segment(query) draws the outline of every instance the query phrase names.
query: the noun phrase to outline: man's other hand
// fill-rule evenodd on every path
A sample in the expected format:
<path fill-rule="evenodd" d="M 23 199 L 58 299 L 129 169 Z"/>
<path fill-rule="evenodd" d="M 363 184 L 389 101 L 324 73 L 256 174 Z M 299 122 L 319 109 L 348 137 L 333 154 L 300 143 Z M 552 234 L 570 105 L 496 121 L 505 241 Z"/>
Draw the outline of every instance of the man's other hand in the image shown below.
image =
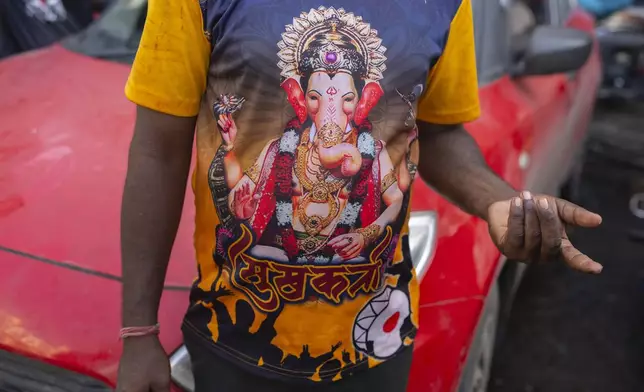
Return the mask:
<path fill-rule="evenodd" d="M 170 392 L 170 371 L 169 360 L 157 336 L 146 336 L 142 337 L 131 337 L 125 339 L 123 353 L 120 362 L 116 392 Z"/>
<path fill-rule="evenodd" d="M 508 259 L 529 262 L 547 261 L 559 258 L 572 268 L 581 272 L 597 274 L 602 271 L 602 266 L 578 250 L 573 246 L 566 233 L 565 226 L 570 225 L 589 228 L 596 227 L 601 224 L 602 218 L 598 215 L 567 201 L 554 197 L 542 195 L 533 196 L 525 190 L 520 196 L 507 200 L 494 203 L 489 207 L 487 219 L 491 237 L 497 247 Z"/>

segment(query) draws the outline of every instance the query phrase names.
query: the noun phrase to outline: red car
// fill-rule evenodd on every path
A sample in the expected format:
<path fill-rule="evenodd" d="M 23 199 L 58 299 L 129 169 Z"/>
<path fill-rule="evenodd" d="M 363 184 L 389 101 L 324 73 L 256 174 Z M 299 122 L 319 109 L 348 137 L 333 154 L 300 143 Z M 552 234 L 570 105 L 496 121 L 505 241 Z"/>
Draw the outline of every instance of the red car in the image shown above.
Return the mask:
<path fill-rule="evenodd" d="M 115 385 L 121 345 L 117 338 L 120 325 L 120 289 L 119 212 L 135 109 L 124 97 L 123 88 L 145 19 L 145 0 L 117 0 L 114 6 L 84 32 L 57 45 L 0 61 L 0 288 L 0 389 L 29 392 L 56 391 L 107 391 Z M 593 20 L 567 0 L 539 0 L 529 21 L 540 25 L 519 33 L 509 28 L 514 12 L 501 0 L 474 0 L 483 116 L 467 126 L 493 169 L 518 188 L 527 188 L 537 192 L 557 193 L 569 177 L 575 178 L 600 76 L 599 58 L 592 32 Z M 486 224 L 451 205 L 420 180 L 415 183 L 411 232 L 412 255 L 421 281 L 420 329 L 416 341 L 410 391 L 484 391 L 486 386 L 497 326 L 519 283 L 523 265 L 504 262 L 488 235 Z M 190 390 L 189 358 L 182 346 L 180 324 L 188 303 L 188 289 L 196 273 L 192 246 L 193 206 L 188 201 L 171 260 L 159 316 L 162 327 L 161 340 L 170 355 L 176 390 Z"/>

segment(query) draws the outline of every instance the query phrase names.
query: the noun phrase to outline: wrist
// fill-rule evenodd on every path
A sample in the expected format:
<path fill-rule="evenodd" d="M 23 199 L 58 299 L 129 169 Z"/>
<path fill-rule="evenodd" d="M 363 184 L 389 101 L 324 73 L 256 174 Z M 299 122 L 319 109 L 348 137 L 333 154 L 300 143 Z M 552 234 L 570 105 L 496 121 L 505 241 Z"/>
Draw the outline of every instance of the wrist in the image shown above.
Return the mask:
<path fill-rule="evenodd" d="M 503 182 L 503 184 L 496 189 L 491 196 L 481 208 L 481 211 L 477 215 L 485 221 L 489 221 L 489 213 L 490 207 L 496 203 L 512 199 L 519 196 L 521 192 L 516 190 L 507 183 Z"/>
<path fill-rule="evenodd" d="M 363 238 L 366 245 L 372 244 L 378 239 L 380 232 L 380 226 L 374 223 L 364 228 L 360 228 L 355 230 L 356 233 L 360 234 Z"/>
<path fill-rule="evenodd" d="M 157 322 L 156 324 L 145 326 L 140 326 L 124 327 L 120 329 L 119 333 L 120 339 L 124 340 L 132 338 L 137 338 L 141 337 L 154 336 L 158 335 L 160 332 L 160 326 Z"/>
<path fill-rule="evenodd" d="M 159 335 L 146 335 L 148 336 L 134 337 L 128 338 L 122 340 L 122 346 L 124 351 L 134 352 L 135 353 L 144 352 L 147 347 L 154 345 L 159 344 Z"/>
<path fill-rule="evenodd" d="M 148 312 L 143 309 L 144 310 L 140 309 L 127 312 L 128 314 L 124 315 L 122 319 L 121 329 L 125 328 L 136 327 L 144 327 L 153 326 L 159 324 L 158 318 L 156 312 Z"/>

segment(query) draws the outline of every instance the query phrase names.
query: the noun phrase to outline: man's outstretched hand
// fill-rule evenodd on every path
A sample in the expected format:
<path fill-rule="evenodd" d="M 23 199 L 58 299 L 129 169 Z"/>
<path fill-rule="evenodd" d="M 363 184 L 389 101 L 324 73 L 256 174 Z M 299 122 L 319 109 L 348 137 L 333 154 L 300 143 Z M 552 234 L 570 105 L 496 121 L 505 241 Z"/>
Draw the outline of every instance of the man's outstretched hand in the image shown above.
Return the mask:
<path fill-rule="evenodd" d="M 542 195 L 533 196 L 528 192 L 522 192 L 520 197 L 494 203 L 488 208 L 488 221 L 490 234 L 494 242 L 501 252 L 509 259 L 530 262 L 546 261 L 556 259 L 563 259 L 567 265 L 576 270 L 583 272 L 597 274 L 601 272 L 602 266 L 575 248 L 570 241 L 565 230 L 565 225 L 570 225 L 589 228 L 596 227 L 601 224 L 602 219 L 599 215 L 586 210 L 570 202 L 554 197 Z"/>

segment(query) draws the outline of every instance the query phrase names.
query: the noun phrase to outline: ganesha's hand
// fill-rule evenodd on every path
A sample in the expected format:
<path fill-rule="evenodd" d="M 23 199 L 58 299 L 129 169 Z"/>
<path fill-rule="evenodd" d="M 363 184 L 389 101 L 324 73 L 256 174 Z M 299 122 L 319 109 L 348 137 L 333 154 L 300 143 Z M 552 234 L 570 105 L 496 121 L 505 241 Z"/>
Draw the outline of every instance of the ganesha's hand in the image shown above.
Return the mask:
<path fill-rule="evenodd" d="M 234 194 L 233 201 L 233 208 L 235 216 L 239 219 L 249 219 L 254 212 L 257 206 L 260 196 L 259 194 L 255 194 L 251 191 L 250 186 L 248 182 L 237 189 Z"/>
<path fill-rule="evenodd" d="M 329 246 L 331 246 L 336 253 L 344 260 L 349 260 L 359 256 L 361 252 L 365 246 L 365 239 L 362 234 L 356 233 L 351 233 L 338 236 L 329 241 Z"/>
<path fill-rule="evenodd" d="M 236 138 L 237 132 L 237 127 L 235 122 L 230 113 L 225 114 L 220 114 L 217 122 L 220 128 L 223 141 L 226 146 L 232 148 L 234 144 Z"/>

